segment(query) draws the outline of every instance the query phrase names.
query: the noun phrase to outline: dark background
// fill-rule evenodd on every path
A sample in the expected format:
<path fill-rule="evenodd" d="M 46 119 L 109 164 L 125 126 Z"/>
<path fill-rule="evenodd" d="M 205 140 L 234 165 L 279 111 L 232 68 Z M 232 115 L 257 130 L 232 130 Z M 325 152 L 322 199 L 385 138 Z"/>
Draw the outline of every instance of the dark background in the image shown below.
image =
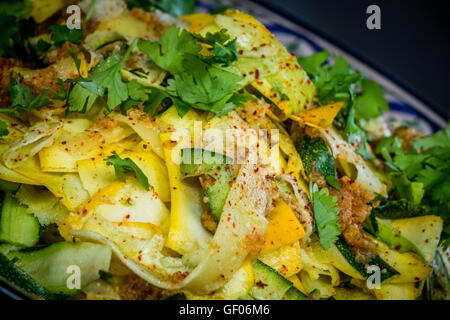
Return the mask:
<path fill-rule="evenodd" d="M 413 88 L 438 108 L 446 117 L 450 119 L 450 1 L 426 0 L 259 0 L 258 2 L 266 4 L 293 17 L 299 19 L 335 39 L 361 56 L 391 73 L 409 86 Z M 366 26 L 367 7 L 373 3 L 381 7 L 381 30 L 368 30 Z"/>

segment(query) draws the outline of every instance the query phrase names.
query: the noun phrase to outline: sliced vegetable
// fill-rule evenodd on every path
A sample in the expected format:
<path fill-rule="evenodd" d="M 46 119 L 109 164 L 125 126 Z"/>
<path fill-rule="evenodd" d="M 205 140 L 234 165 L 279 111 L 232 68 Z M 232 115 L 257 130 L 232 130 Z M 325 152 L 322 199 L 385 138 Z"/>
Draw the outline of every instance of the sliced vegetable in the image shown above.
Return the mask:
<path fill-rule="evenodd" d="M 325 179 L 330 180 L 336 179 L 336 171 L 334 163 L 333 157 L 325 142 L 320 138 L 312 138 L 307 135 L 305 135 L 302 142 L 297 148 L 302 160 L 306 174 L 310 177 L 310 175 L 314 169 L 323 175 Z"/>
<path fill-rule="evenodd" d="M 70 295 L 76 292 L 76 289 L 67 285 L 70 281 L 69 277 L 74 271 L 78 267 L 80 279 L 80 287 L 82 288 L 89 283 L 100 278 L 99 270 L 109 270 L 111 255 L 111 249 L 103 245 L 88 243 L 73 244 L 65 242 L 59 242 L 46 247 L 23 250 L 17 250 L 13 247 L 5 245 L 0 246 L 0 253 L 15 264 L 19 268 L 26 272 L 30 277 L 36 281 L 47 290 L 53 294 L 65 294 Z M 24 279 L 25 283 L 18 284 L 25 287 L 33 286 L 33 283 L 28 283 L 28 279 Z"/>
<path fill-rule="evenodd" d="M 269 214 L 268 218 L 269 222 L 264 235 L 265 244 L 261 253 L 273 251 L 283 246 L 291 244 L 301 239 L 305 236 L 305 232 L 301 224 L 291 209 L 284 200 L 277 200 L 275 206 L 275 207 Z"/>
<path fill-rule="evenodd" d="M 217 223 L 219 221 L 227 197 L 230 189 L 230 184 L 233 180 L 233 176 L 228 166 L 228 164 L 232 163 L 233 159 L 207 150 L 197 149 L 183 149 L 181 152 L 182 162 L 180 166 L 181 176 L 185 178 L 197 176 L 207 175 L 207 179 L 213 180 L 213 182 L 208 184 L 204 191 L 208 199 L 208 205 Z"/>
<path fill-rule="evenodd" d="M 282 300 L 283 296 L 286 294 L 293 284 L 282 276 L 276 271 L 270 267 L 259 260 L 255 260 L 252 264 L 255 276 L 255 284 L 249 292 L 251 296 L 257 300 Z"/>
<path fill-rule="evenodd" d="M 386 281 L 386 280 L 399 274 L 400 273 L 383 260 L 381 257 L 377 256 L 371 259 L 371 261 L 366 264 L 357 261 L 354 255 L 349 248 L 347 244 L 343 238 L 341 238 L 335 242 L 335 246 L 340 253 L 345 259 L 351 267 L 357 271 L 363 278 L 367 278 L 369 275 L 367 272 L 367 266 L 377 266 L 381 270 L 381 274 L 380 278 L 382 282 Z M 328 251 L 331 255 L 336 257 L 336 252 L 332 249 Z M 350 274 L 355 274 L 352 270 Z M 339 261 L 341 259 L 337 258 L 335 259 Z M 344 268 L 348 267 L 345 264 Z"/>
<path fill-rule="evenodd" d="M 1 208 L 0 225 L 0 241 L 6 242 L 27 247 L 33 247 L 38 241 L 41 234 L 41 227 L 37 219 L 33 215 L 28 212 L 27 208 L 19 203 L 12 194 L 6 193 L 3 200 L 3 204 Z"/>
<path fill-rule="evenodd" d="M 297 242 L 281 247 L 277 250 L 258 255 L 258 260 L 266 264 L 281 274 L 283 277 L 288 278 L 296 274 L 301 270 L 303 266 L 301 258 L 300 247 L 298 240 Z"/>

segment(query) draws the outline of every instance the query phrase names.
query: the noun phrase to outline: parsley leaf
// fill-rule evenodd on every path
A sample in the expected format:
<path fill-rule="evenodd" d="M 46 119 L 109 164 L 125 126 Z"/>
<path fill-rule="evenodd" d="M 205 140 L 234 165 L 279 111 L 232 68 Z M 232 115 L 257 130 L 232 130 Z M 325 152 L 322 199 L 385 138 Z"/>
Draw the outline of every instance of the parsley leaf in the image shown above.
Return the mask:
<path fill-rule="evenodd" d="M 370 152 L 367 147 L 367 136 L 364 130 L 359 127 L 356 123 L 355 116 L 355 110 L 353 106 L 352 106 L 347 117 L 347 122 L 344 131 L 347 137 L 348 142 L 355 146 L 358 152 L 363 158 L 368 159 L 373 159 L 374 157 Z"/>
<path fill-rule="evenodd" d="M 153 115 L 157 115 L 163 112 L 168 109 L 172 105 L 174 105 L 176 109 L 178 114 L 181 118 L 188 112 L 190 108 L 189 104 L 188 104 L 177 98 L 172 96 L 165 91 L 161 89 L 157 88 L 152 88 L 149 98 L 144 104 L 144 112 L 148 112 Z M 161 111 L 157 108 L 163 104 Z"/>
<path fill-rule="evenodd" d="M 116 176 L 118 180 L 122 182 L 126 182 L 126 174 L 129 172 L 134 172 L 138 180 L 145 189 L 148 190 L 150 189 L 150 185 L 147 177 L 139 167 L 129 158 L 121 159 L 115 151 L 113 151 L 111 156 L 105 159 L 107 165 L 113 165 L 114 167 Z"/>
<path fill-rule="evenodd" d="M 339 220 L 339 213 L 340 209 L 337 205 L 337 197 L 329 195 L 328 189 L 324 188 L 319 191 L 317 184 L 310 183 L 310 192 L 314 215 L 315 222 L 317 229 L 321 246 L 326 250 L 330 249 L 331 244 L 338 240 L 338 236 L 341 234 Z"/>
<path fill-rule="evenodd" d="M 320 68 L 318 72 L 313 79 L 318 91 L 320 105 L 325 105 L 331 102 L 346 100 L 352 98 L 349 92 L 353 85 L 357 84 L 360 80 L 361 76 L 359 72 L 355 72 L 344 58 L 340 56 L 336 56 L 335 59 L 334 64 L 330 66 L 330 65 Z"/>
<path fill-rule="evenodd" d="M 380 109 L 384 111 L 389 111 L 389 106 L 384 96 L 382 87 L 377 83 L 373 81 L 366 79 L 362 79 L 361 83 L 362 89 L 362 94 L 356 98 L 355 105 L 358 109 L 360 117 L 367 120 L 378 117 L 380 114 Z"/>
<path fill-rule="evenodd" d="M 133 80 L 127 83 L 128 94 L 129 98 L 124 102 L 122 104 L 120 107 L 123 114 L 126 115 L 128 110 L 139 105 L 142 101 L 147 101 L 149 96 L 147 95 L 150 91 L 149 89 L 145 87 L 141 84 L 135 79 L 133 79 Z"/>
<path fill-rule="evenodd" d="M 213 112 L 217 114 L 226 114 L 237 106 L 231 100 L 235 93 L 241 86 L 240 82 L 242 77 L 233 73 L 208 65 L 195 56 L 190 55 L 185 57 L 184 66 L 186 71 L 179 74 L 175 74 L 174 79 L 168 79 L 168 91 L 171 95 L 175 96 L 201 110 Z"/>
<path fill-rule="evenodd" d="M 10 83 L 8 86 L 8 90 L 10 94 L 12 103 L 9 108 L 0 108 L 0 112 L 16 115 L 20 115 L 32 109 L 38 108 L 49 105 L 53 104 L 47 97 L 47 93 L 53 89 L 49 88 L 46 88 L 40 92 L 39 96 L 35 96 L 32 91 L 32 88 L 22 84 L 20 77 L 14 78 L 12 71 L 10 74 Z"/>
<path fill-rule="evenodd" d="M 165 34 L 160 37 L 160 43 L 147 40 L 140 42 L 138 46 L 141 51 L 145 53 L 161 68 L 173 74 L 184 71 L 183 62 L 185 54 L 196 54 L 201 51 L 201 47 L 197 42 L 190 32 L 184 30 L 180 30 L 177 26 L 173 25 L 166 30 Z"/>
<path fill-rule="evenodd" d="M 7 0 L 5 1 L 1 1 L 0 4 L 0 12 L 4 15 L 14 16 L 17 19 L 23 19 L 27 17 L 31 11 L 32 7 L 32 4 L 30 0 L 18 1 Z"/>
<path fill-rule="evenodd" d="M 376 149 L 378 153 L 382 152 L 384 159 L 393 159 L 389 166 L 393 170 L 390 174 L 391 180 L 395 181 L 394 188 L 391 192 L 396 199 L 405 199 L 415 204 L 419 204 L 424 205 L 430 208 L 432 213 L 441 217 L 444 221 L 444 231 L 441 239 L 448 245 L 450 242 L 450 185 L 448 178 L 450 175 L 450 122 L 446 128 L 433 135 L 421 138 L 413 144 L 415 148 L 405 153 L 401 147 L 401 140 L 396 141 L 393 139 L 382 141 L 382 146 Z"/>
<path fill-rule="evenodd" d="M 52 31 L 51 38 L 52 42 L 53 41 L 54 46 L 58 47 L 62 46 L 65 42 L 71 42 L 71 43 L 79 45 L 83 35 L 83 33 L 82 29 L 70 29 L 65 25 L 53 25 L 48 28 Z"/>
<path fill-rule="evenodd" d="M 7 122 L 6 124 L 4 121 L 0 120 L 0 137 L 7 136 L 9 133 Z"/>
<path fill-rule="evenodd" d="M 35 60 L 35 56 L 33 47 L 27 39 L 35 34 L 36 24 L 32 18 L 25 19 L 27 18 L 31 10 L 31 2 L 27 0 L 28 1 L 1 1 L 0 4 L 0 57 L 10 57 L 19 58 L 22 60 L 31 61 Z"/>
<path fill-rule="evenodd" d="M 315 77 L 319 72 L 320 67 L 329 59 L 329 52 L 325 51 L 322 51 L 307 57 L 300 57 L 298 58 L 298 62 L 303 68 L 307 74 L 311 77 Z"/>
<path fill-rule="evenodd" d="M 171 26 L 160 39 L 160 43 L 148 41 L 142 41 L 139 45 L 139 49 L 150 57 L 158 66 L 172 74 L 173 78 L 168 80 L 167 92 L 171 97 L 164 96 L 161 92 L 157 93 L 160 102 L 168 98 L 174 103 L 180 115 L 186 113 L 189 105 L 196 109 L 213 112 L 217 114 L 226 114 L 247 100 L 247 95 L 242 95 L 236 92 L 241 88 L 242 76 L 217 68 L 214 64 L 228 65 L 237 58 L 237 49 L 235 41 L 231 41 L 225 29 L 215 33 L 208 33 L 204 36 L 192 34 L 175 26 Z M 213 46 L 214 54 L 210 56 L 203 56 L 199 54 L 202 47 L 198 42 Z M 150 103 L 147 109 L 152 110 L 158 108 L 156 104 Z"/>
<path fill-rule="evenodd" d="M 98 64 L 92 71 L 87 79 L 79 79 L 70 92 L 68 102 L 70 112 L 88 112 L 97 98 L 102 96 L 106 93 L 108 94 L 107 101 L 107 107 L 106 114 L 114 110 L 114 109 L 129 98 L 129 86 L 122 81 L 120 71 L 124 63 L 137 43 L 137 38 L 130 46 L 122 58 L 116 53 L 111 54 L 106 60 Z"/>
<path fill-rule="evenodd" d="M 198 41 L 209 46 L 208 50 L 214 53 L 210 56 L 201 56 L 202 60 L 210 64 L 220 64 L 225 67 L 230 65 L 230 64 L 238 59 L 237 38 L 231 40 L 231 37 L 227 34 L 227 29 L 221 29 L 220 31 L 213 33 L 209 32 L 204 36 L 197 34 L 192 34 Z"/>

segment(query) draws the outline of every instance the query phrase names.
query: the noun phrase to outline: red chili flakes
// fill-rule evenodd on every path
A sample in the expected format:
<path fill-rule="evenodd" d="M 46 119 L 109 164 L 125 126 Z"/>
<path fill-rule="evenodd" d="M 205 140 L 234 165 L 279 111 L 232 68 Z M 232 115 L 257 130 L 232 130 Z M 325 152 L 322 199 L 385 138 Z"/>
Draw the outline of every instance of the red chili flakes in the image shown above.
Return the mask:
<path fill-rule="evenodd" d="M 254 284 L 260 288 L 264 289 L 267 285 L 268 287 L 268 284 L 266 284 L 261 281 L 258 281 Z"/>

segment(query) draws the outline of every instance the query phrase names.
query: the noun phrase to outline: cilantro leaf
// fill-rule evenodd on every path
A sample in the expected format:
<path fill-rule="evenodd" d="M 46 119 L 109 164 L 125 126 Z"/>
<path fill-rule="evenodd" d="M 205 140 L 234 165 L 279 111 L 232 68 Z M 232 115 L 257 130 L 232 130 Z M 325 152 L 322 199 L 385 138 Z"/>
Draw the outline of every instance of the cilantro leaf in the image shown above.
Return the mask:
<path fill-rule="evenodd" d="M 368 159 L 373 159 L 374 157 L 370 152 L 367 147 L 367 136 L 364 130 L 359 127 L 356 123 L 354 107 L 351 107 L 349 113 L 347 117 L 347 122 L 344 131 L 347 137 L 348 142 L 355 146 L 358 152 L 363 158 Z"/>
<path fill-rule="evenodd" d="M 209 46 L 208 50 L 214 54 L 210 56 L 201 56 L 202 60 L 210 64 L 220 64 L 225 67 L 230 65 L 230 64 L 238 59 L 237 41 L 236 37 L 233 41 L 227 32 L 227 29 L 221 29 L 220 31 L 213 33 L 209 32 L 204 36 L 197 34 L 192 34 L 194 38 L 200 42 Z"/>
<path fill-rule="evenodd" d="M 206 62 L 212 64 L 219 64 L 225 67 L 229 66 L 230 64 L 238 59 L 238 52 L 237 48 L 236 39 L 235 39 L 226 44 L 223 44 L 216 42 L 213 47 L 213 56 L 205 56 L 201 59 Z"/>
<path fill-rule="evenodd" d="M 6 124 L 4 121 L 0 120 L 0 137 L 7 136 L 9 133 L 7 122 Z"/>
<path fill-rule="evenodd" d="M 237 90 L 241 88 L 240 82 L 242 77 L 233 73 L 208 65 L 195 56 L 190 55 L 185 57 L 184 64 L 185 72 L 179 74 L 175 74 L 174 79 L 168 79 L 168 92 L 172 95 L 178 97 L 185 102 L 192 105 L 196 108 L 201 110 L 213 112 L 217 114 L 224 114 L 237 106 L 231 100 Z"/>
<path fill-rule="evenodd" d="M 104 159 L 108 165 L 113 165 L 114 167 L 116 176 L 118 180 L 122 182 L 126 182 L 126 174 L 129 172 L 134 172 L 138 180 L 145 189 L 148 190 L 150 189 L 150 185 L 147 177 L 139 167 L 129 158 L 121 159 L 115 151 L 108 158 Z"/>
<path fill-rule="evenodd" d="M 341 233 L 339 221 L 339 213 L 340 209 L 337 205 L 337 197 L 329 195 L 328 189 L 324 188 L 319 191 L 317 184 L 310 183 L 310 192 L 314 215 L 315 222 L 317 229 L 321 246 L 326 250 L 330 249 L 331 244 L 338 240 L 338 237 Z"/>
<path fill-rule="evenodd" d="M 127 84 L 123 82 L 120 73 L 121 69 L 137 42 L 136 38 L 122 57 L 115 53 L 111 54 L 106 60 L 98 64 L 92 71 L 87 79 L 79 79 L 70 92 L 68 102 L 70 112 L 88 112 L 97 98 L 102 96 L 106 93 L 108 94 L 107 101 L 107 107 L 106 114 L 114 110 L 114 109 L 129 98 L 129 93 Z"/>
<path fill-rule="evenodd" d="M 54 46 L 58 47 L 62 46 L 65 42 L 71 42 L 71 43 L 79 45 L 81 42 L 81 38 L 82 40 L 83 33 L 82 29 L 70 29 L 65 25 L 53 25 L 48 28 L 52 31 L 51 37 L 52 43 L 53 41 Z"/>
<path fill-rule="evenodd" d="M 420 139 L 419 141 L 415 142 L 415 145 L 420 148 L 423 148 L 424 150 L 428 150 L 432 148 L 441 147 L 449 147 L 450 135 L 450 125 L 447 125 L 445 129 L 440 131 L 433 135 L 427 136 Z"/>
<path fill-rule="evenodd" d="M 12 0 L 5 0 L 0 2 L 0 11 L 2 15 L 7 15 L 12 16 L 19 20 L 22 19 L 26 18 L 30 13 L 32 8 L 32 4 L 30 0 L 24 0 L 20 1 Z"/>
<path fill-rule="evenodd" d="M 403 141 L 397 137 L 393 136 L 394 137 L 387 137 L 380 141 L 377 145 L 375 151 L 376 154 L 381 155 L 391 168 L 393 168 L 393 160 L 391 154 L 394 154 L 398 152 L 401 152 L 402 147 L 402 143 Z"/>
<path fill-rule="evenodd" d="M 122 104 L 120 108 L 121 108 L 121 112 L 125 115 L 126 115 L 128 110 L 134 107 L 137 107 L 141 102 L 142 101 L 147 101 L 149 96 L 147 95 L 150 91 L 149 89 L 145 87 L 141 84 L 135 79 L 133 79 L 133 80 L 127 83 L 128 94 L 129 98 L 124 102 Z"/>
<path fill-rule="evenodd" d="M 298 59 L 298 63 L 302 66 L 305 71 L 310 77 L 314 77 L 319 73 L 319 69 L 329 58 L 329 52 L 327 51 L 322 51 L 307 57 L 299 57 Z"/>
<path fill-rule="evenodd" d="M 12 103 L 8 108 L 0 108 L 0 112 L 16 115 L 20 115 L 32 109 L 38 108 L 49 105 L 54 104 L 47 97 L 47 93 L 53 89 L 49 88 L 46 88 L 40 92 L 39 96 L 35 96 L 31 87 L 26 86 L 21 83 L 21 77 L 14 78 L 12 71 L 10 74 L 10 83 L 8 86 L 8 90 L 10 94 Z"/>
<path fill-rule="evenodd" d="M 382 87 L 377 83 L 373 81 L 366 79 L 362 79 L 361 83 L 362 89 L 362 94 L 356 98 L 355 105 L 358 109 L 360 117 L 367 120 L 378 117 L 380 114 L 380 109 L 384 111 L 389 111 L 389 105 L 384 96 Z"/>
<path fill-rule="evenodd" d="M 405 199 L 415 204 L 420 204 L 429 207 L 432 213 L 439 216 L 444 220 L 444 231 L 441 238 L 444 243 L 450 242 L 450 232 L 445 231 L 450 229 L 450 196 L 449 198 L 450 185 L 448 181 L 448 176 L 450 176 L 450 122 L 446 128 L 433 135 L 421 138 L 417 142 L 413 143 L 416 148 L 406 152 L 397 146 L 391 149 L 389 145 L 379 148 L 384 148 L 384 153 L 394 154 L 392 163 L 390 166 L 392 170 L 390 174 L 391 180 L 395 181 L 393 190 L 391 190 L 391 195 L 400 200 Z"/>
<path fill-rule="evenodd" d="M 34 61 L 35 56 L 33 47 L 27 39 L 35 34 L 36 25 L 33 19 L 24 19 L 24 16 L 16 12 L 13 14 L 8 14 L 8 10 L 4 10 L 0 8 L 0 57 L 10 57 L 19 58 L 25 61 Z M 8 1 L 6 4 L 10 3 L 12 1 Z"/>
<path fill-rule="evenodd" d="M 81 61 L 78 57 L 74 50 L 71 49 L 69 52 L 69 53 L 71 56 L 76 66 L 77 71 L 80 77 L 81 77 L 80 67 L 81 65 Z"/>
<path fill-rule="evenodd" d="M 173 25 L 166 30 L 165 34 L 160 37 L 160 43 L 147 40 L 140 42 L 138 46 L 140 50 L 146 54 L 161 68 L 173 74 L 181 72 L 184 70 L 183 66 L 183 62 L 185 54 L 196 54 L 201 51 L 201 47 L 191 33 L 185 30 L 180 30 L 177 26 Z"/>
<path fill-rule="evenodd" d="M 144 112 L 148 112 L 153 115 L 157 115 L 163 112 L 168 109 L 172 105 L 174 105 L 176 109 L 178 114 L 181 118 L 188 112 L 190 108 L 189 104 L 188 104 L 177 98 L 172 96 L 164 90 L 157 88 L 152 88 L 149 98 L 144 104 Z M 162 110 L 158 110 L 158 107 L 162 105 Z"/>
<path fill-rule="evenodd" d="M 194 12 L 195 10 L 195 0 L 126 0 L 127 6 L 131 9 L 135 7 L 141 8 L 148 11 L 152 11 L 156 8 L 168 13 L 174 16 L 186 15 Z"/>
<path fill-rule="evenodd" d="M 333 65 L 320 68 L 318 72 L 313 79 L 318 91 L 320 104 L 325 105 L 331 102 L 346 100 L 351 98 L 349 92 L 353 85 L 359 83 L 361 76 L 359 72 L 355 72 L 344 58 L 340 56 L 336 56 Z"/>

